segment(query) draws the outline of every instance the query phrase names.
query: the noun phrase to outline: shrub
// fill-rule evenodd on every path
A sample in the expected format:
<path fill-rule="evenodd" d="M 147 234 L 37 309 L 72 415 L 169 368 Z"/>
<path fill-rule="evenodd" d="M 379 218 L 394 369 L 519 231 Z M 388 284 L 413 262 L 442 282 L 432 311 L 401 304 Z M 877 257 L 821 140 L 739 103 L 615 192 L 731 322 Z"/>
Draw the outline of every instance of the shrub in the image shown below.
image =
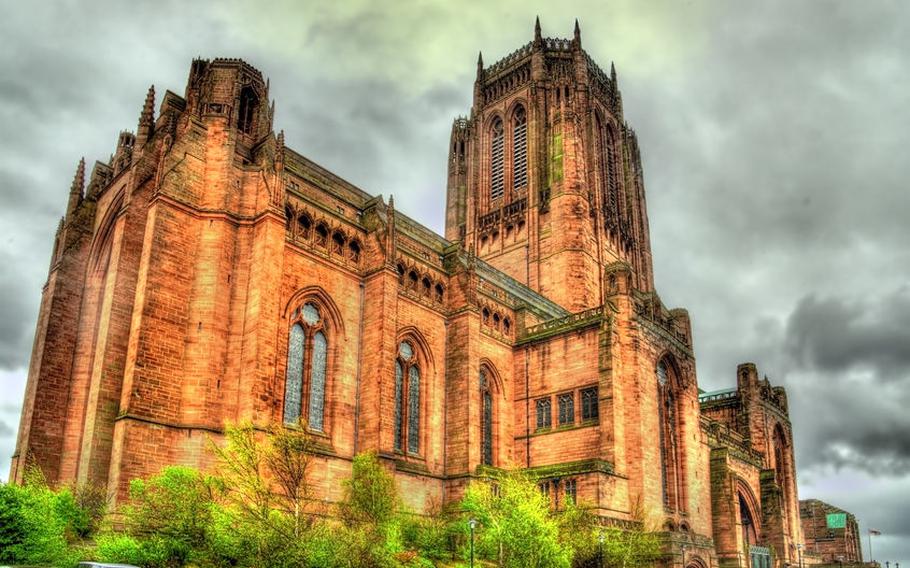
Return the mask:
<path fill-rule="evenodd" d="M 96 546 L 94 556 L 99 561 L 109 563 L 115 563 L 132 564 L 138 566 L 142 566 L 146 564 L 146 557 L 142 542 L 131 536 L 114 533 L 101 535 L 96 539 Z"/>
<path fill-rule="evenodd" d="M 0 484 L 0 562 L 65 566 L 74 564 L 83 553 L 77 545 L 77 537 L 86 532 L 84 523 L 87 513 L 81 509 L 68 489 L 54 491 L 47 486 L 39 469 L 30 468 L 26 476 L 26 483 L 22 486 Z"/>

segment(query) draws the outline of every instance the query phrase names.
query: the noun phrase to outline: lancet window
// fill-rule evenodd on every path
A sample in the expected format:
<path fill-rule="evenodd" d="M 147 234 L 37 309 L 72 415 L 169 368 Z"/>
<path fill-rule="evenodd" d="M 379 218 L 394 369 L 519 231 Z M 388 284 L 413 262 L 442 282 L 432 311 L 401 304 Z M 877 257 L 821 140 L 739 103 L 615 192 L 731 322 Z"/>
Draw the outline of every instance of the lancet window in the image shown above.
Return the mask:
<path fill-rule="evenodd" d="M 520 106 L 515 109 L 512 121 L 512 186 L 515 191 L 527 187 L 528 179 L 527 138 L 527 115 L 524 107 Z"/>
<path fill-rule="evenodd" d="M 488 371 L 481 367 L 479 382 L 480 380 L 481 403 L 481 460 L 484 465 L 493 466 L 493 456 L 494 436 L 493 419 L 494 413 L 493 404 L 494 402 L 492 381 Z"/>
<path fill-rule="evenodd" d="M 679 464 L 679 439 L 678 435 L 679 419 L 677 415 L 677 403 L 675 390 L 677 382 L 673 371 L 666 360 L 662 360 L 657 364 L 656 372 L 658 395 L 659 434 L 662 481 L 662 490 L 665 507 L 672 509 L 679 509 L 682 504 L 681 485 L 681 474 Z"/>
<path fill-rule="evenodd" d="M 504 129 L 502 120 L 497 118 L 492 125 L 491 138 L 491 184 L 490 199 L 491 201 L 501 198 L 504 192 Z"/>
<path fill-rule="evenodd" d="M 291 425 L 304 420 L 310 429 L 322 432 L 325 428 L 325 410 L 328 346 L 325 323 L 319 308 L 315 303 L 308 302 L 292 313 L 288 344 L 288 356 L 286 376 L 283 421 Z"/>
<path fill-rule="evenodd" d="M 412 454 L 419 454 L 420 446 L 421 370 L 417 355 L 411 342 L 403 340 L 399 345 L 398 353 L 395 363 L 395 425 L 394 442 L 395 450 Z"/>

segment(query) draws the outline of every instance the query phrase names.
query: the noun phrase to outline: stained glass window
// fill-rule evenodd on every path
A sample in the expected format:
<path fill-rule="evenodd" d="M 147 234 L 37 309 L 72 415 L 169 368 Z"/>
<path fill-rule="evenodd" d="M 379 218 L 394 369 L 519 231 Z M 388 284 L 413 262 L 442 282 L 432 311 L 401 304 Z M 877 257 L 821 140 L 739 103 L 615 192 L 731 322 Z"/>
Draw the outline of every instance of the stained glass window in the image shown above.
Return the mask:
<path fill-rule="evenodd" d="M 491 156 L 491 188 L 490 199 L 495 200 L 502 197 L 504 190 L 504 134 L 502 121 L 497 118 L 492 127 Z"/>
<path fill-rule="evenodd" d="M 401 363 L 396 360 L 395 367 L 395 421 L 394 444 L 396 450 L 400 451 L 403 449 L 402 442 L 402 427 L 403 405 L 403 371 Z"/>
<path fill-rule="evenodd" d="M 559 426 L 570 425 L 574 423 L 574 393 L 566 393 L 559 395 L 558 400 Z"/>
<path fill-rule="evenodd" d="M 420 409 L 420 375 L 418 367 L 412 365 L 409 370 L 408 409 L 408 451 L 416 454 L 419 450 L 419 437 L 420 431 L 419 427 Z"/>
<path fill-rule="evenodd" d="M 527 185 L 527 119 L 525 111 L 523 107 L 517 107 L 513 120 L 513 182 L 512 187 L 517 190 L 523 188 Z"/>
<path fill-rule="evenodd" d="M 296 423 L 302 418 L 306 420 L 309 428 L 320 432 L 325 431 L 325 410 L 328 357 L 328 340 L 319 309 L 316 304 L 309 302 L 294 310 L 291 316 L 292 326 L 289 334 L 288 353 L 288 364 L 286 376 L 284 415 L 284 423 Z"/>
<path fill-rule="evenodd" d="M 483 415 L 482 422 L 482 432 L 483 436 L 482 445 L 482 458 L 485 465 L 493 465 L 492 449 L 493 443 L 492 412 L 492 397 L 489 389 L 485 389 L 482 394 L 483 401 L 482 408 Z"/>
<path fill-rule="evenodd" d="M 581 392 L 582 408 L 582 421 L 594 420 L 598 418 L 599 414 L 598 401 L 598 390 L 595 386 L 591 388 L 583 389 Z"/>
<path fill-rule="evenodd" d="M 420 449 L 421 383 L 420 370 L 413 346 L 409 341 L 402 341 L 398 347 L 398 356 L 395 362 L 395 418 L 394 447 L 397 452 L 406 452 L 410 454 L 418 454 Z"/>
<path fill-rule="evenodd" d="M 310 427 L 319 431 L 324 431 L 324 413 L 327 347 L 327 342 L 324 334 L 320 331 L 314 335 L 312 353 L 312 363 L 308 421 Z"/>
<path fill-rule="evenodd" d="M 289 340 L 284 407 L 284 423 L 297 423 L 300 417 L 303 382 L 304 332 L 303 327 L 296 323 L 291 329 Z"/>
<path fill-rule="evenodd" d="M 551 408 L 551 402 L 549 398 L 545 398 L 536 400 L 537 430 L 550 428 L 552 423 Z"/>
<path fill-rule="evenodd" d="M 303 309 L 303 318 L 305 322 L 311 326 L 317 324 L 320 320 L 320 314 L 318 308 L 314 305 L 308 302 Z"/>

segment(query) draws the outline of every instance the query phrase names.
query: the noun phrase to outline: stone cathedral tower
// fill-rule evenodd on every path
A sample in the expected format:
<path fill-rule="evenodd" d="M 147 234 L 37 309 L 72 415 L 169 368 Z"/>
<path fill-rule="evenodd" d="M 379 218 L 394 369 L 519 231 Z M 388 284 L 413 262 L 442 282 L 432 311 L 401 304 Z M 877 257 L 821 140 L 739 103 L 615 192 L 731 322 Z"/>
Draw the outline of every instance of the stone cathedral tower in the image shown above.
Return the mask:
<path fill-rule="evenodd" d="M 479 56 L 471 116 L 455 120 L 451 136 L 447 196 L 446 236 L 509 275 L 573 312 L 602 305 L 605 297 L 604 268 L 617 262 L 628 263 L 633 275 L 634 287 L 645 292 L 653 289 L 651 253 L 640 155 L 635 134 L 623 120 L 622 101 L 614 66 L 608 76 L 583 49 L 577 21 L 573 40 L 543 38 L 537 21 L 533 41 L 486 69 Z"/>

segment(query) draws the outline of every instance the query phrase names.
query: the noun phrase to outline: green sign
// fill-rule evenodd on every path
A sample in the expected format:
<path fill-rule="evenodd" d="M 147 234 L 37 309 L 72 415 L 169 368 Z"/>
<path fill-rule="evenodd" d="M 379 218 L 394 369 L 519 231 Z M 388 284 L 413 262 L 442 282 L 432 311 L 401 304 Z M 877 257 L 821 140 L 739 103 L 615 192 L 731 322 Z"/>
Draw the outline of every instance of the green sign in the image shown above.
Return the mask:
<path fill-rule="evenodd" d="M 844 529 L 846 526 L 846 513 L 832 513 L 827 515 L 827 528 L 832 529 Z"/>

